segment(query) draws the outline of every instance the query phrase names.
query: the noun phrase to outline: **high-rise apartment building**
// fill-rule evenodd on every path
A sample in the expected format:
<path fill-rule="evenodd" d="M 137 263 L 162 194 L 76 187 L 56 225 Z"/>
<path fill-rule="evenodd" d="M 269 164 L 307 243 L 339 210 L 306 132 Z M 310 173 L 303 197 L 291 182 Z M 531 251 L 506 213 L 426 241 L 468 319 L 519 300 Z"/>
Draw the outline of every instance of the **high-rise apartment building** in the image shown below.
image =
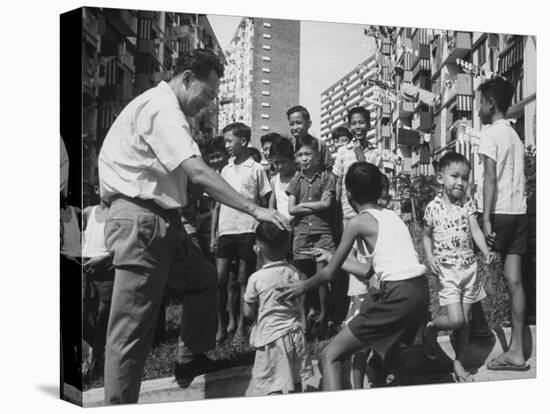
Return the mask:
<path fill-rule="evenodd" d="M 252 131 L 251 145 L 258 147 L 261 136 L 271 132 L 276 132 L 284 135 L 288 133 L 287 109 L 299 103 L 300 34 L 300 21 L 245 17 L 241 21 L 229 46 L 224 52 L 226 57 L 225 77 L 221 81 L 219 99 L 220 106 L 219 121 L 220 129 L 231 122 L 242 122 L 250 126 Z"/>

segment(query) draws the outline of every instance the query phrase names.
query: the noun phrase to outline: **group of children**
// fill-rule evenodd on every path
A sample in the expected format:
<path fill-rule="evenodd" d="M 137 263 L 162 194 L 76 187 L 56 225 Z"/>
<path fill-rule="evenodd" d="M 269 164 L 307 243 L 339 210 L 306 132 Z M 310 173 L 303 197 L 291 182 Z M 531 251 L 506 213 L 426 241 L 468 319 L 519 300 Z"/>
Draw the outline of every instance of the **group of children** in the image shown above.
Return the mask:
<path fill-rule="evenodd" d="M 517 264 L 524 252 L 522 219 L 523 187 L 503 190 L 510 183 L 502 182 L 502 170 L 513 163 L 516 176 L 523 180 L 522 142 L 504 118 L 511 99 L 509 83 L 497 77 L 480 87 L 482 106 L 480 113 L 483 124 L 480 152 L 484 167 L 483 195 L 492 198 L 476 208 L 468 193 L 471 166 L 467 158 L 457 153 L 447 153 L 439 160 L 437 176 L 442 191 L 425 209 L 424 242 L 427 265 L 421 264 L 407 227 L 394 211 L 386 209 L 389 183 L 381 169 L 381 153 L 366 137 L 370 122 L 369 112 L 360 106 L 348 112 L 349 130 L 338 128 L 333 139 L 342 142 L 333 159 L 323 142 L 307 134 L 310 122 L 308 111 L 298 105 L 287 112 L 292 140 L 273 133 L 261 138 L 262 151 L 268 164 L 265 168 L 251 159 L 246 149 L 250 139 L 250 129 L 241 123 L 230 124 L 224 130 L 225 149 L 231 158 L 221 172 L 222 176 L 244 195 L 261 205 L 276 208 L 293 224 L 291 233 L 261 222 L 260 226 L 243 215 L 225 207 L 217 207 L 213 227 L 218 223 L 217 262 L 220 286 L 218 341 L 224 340 L 229 333 L 245 335 L 245 317 L 254 321 L 250 341 L 257 351 L 253 375 L 256 386 L 266 393 L 300 391 L 302 382 L 312 374 L 305 342 L 306 316 L 302 295 L 310 291 L 318 293 L 318 325 L 327 327 L 329 287 L 349 276 L 349 312 L 341 330 L 324 351 L 322 361 L 323 389 L 341 389 L 347 382 L 342 368 L 351 356 L 354 369 L 353 387 L 362 387 L 367 354 L 372 350 L 403 384 L 410 380 L 395 348 L 400 342 L 411 342 L 423 325 L 424 355 L 434 359 L 437 331 L 452 329 L 457 337 L 454 376 L 458 382 L 472 381 L 472 377 L 465 365 L 472 305 L 486 296 L 479 275 L 473 247 L 474 241 L 490 265 L 496 258 L 492 250 L 501 252 L 504 265 L 504 274 L 512 299 L 512 341 L 508 351 L 489 363 L 487 368 L 497 370 L 527 370 L 521 339 L 525 300 L 518 280 L 521 276 Z M 427 270 L 439 278 L 439 303 L 448 311 L 429 321 L 429 291 L 425 275 Z M 505 129 L 505 139 L 496 136 L 495 128 Z M 506 202 L 513 210 L 498 211 L 498 206 Z M 482 231 L 475 214 L 482 210 Z M 514 230 L 504 229 L 503 222 L 514 224 Z M 230 268 L 235 258 L 237 263 L 232 278 Z M 254 273 L 257 257 L 263 266 Z M 336 235 L 337 223 L 342 225 L 343 233 Z M 515 201 L 501 199 L 511 192 Z M 225 322 L 226 305 L 229 312 L 229 323 Z M 208 158 L 213 166 L 215 157 L 210 153 Z M 341 207 L 340 218 L 333 210 Z M 313 272 L 306 262 L 315 263 Z"/>
<path fill-rule="evenodd" d="M 287 110 L 290 138 L 273 132 L 261 137 L 261 153 L 250 149 L 251 129 L 239 121 L 223 127 L 223 136 L 207 142 L 203 150 L 204 159 L 234 188 L 257 205 L 276 209 L 292 223 L 290 232 L 209 200 L 200 190 L 191 188 L 190 211 L 182 211 L 182 218 L 194 240 L 216 264 L 218 275 L 218 315 L 217 344 L 221 344 L 230 335 L 244 338 L 247 334 L 247 319 L 253 322 L 249 341 L 256 350 L 253 380 L 260 393 L 298 392 L 312 373 L 305 337 L 306 329 L 311 326 L 318 332 L 326 332 L 331 317 L 342 328 L 322 354 L 323 389 L 341 389 L 348 382 L 343 367 L 352 359 L 354 389 L 363 386 L 367 356 L 372 351 L 403 384 L 409 381 L 395 346 L 412 341 L 423 324 L 424 352 L 428 358 L 434 358 L 438 330 L 456 330 L 455 378 L 461 382 L 473 380 L 465 366 L 471 306 L 486 296 L 477 269 L 473 245 L 474 241 L 490 264 L 494 261 L 494 250 L 502 253 L 505 280 L 510 291 L 512 307 L 512 340 L 508 351 L 487 364 L 491 370 L 528 370 L 523 353 L 522 335 L 525 313 L 525 299 L 521 285 L 521 257 L 526 247 L 522 142 L 504 118 L 512 97 L 509 83 L 497 77 L 480 86 L 482 123 L 490 124 L 482 133 L 479 151 L 484 167 L 483 201 L 476 207 L 467 196 L 471 167 L 465 156 L 449 152 L 439 160 L 437 176 L 442 191 L 426 208 L 423 240 L 428 267 L 420 263 L 407 227 L 394 211 L 387 209 L 389 182 L 382 170 L 381 150 L 366 138 L 370 125 L 370 112 L 361 106 L 348 110 L 348 126 L 335 129 L 332 139 L 340 144 L 333 158 L 326 144 L 307 133 L 312 123 L 307 109 L 299 105 Z M 100 242 L 103 206 L 86 211 L 85 240 L 86 271 L 94 281 L 102 305 L 95 322 L 99 330 L 105 330 L 108 311 L 108 293 L 112 288 L 111 265 Z M 448 312 L 428 321 L 429 296 L 426 270 L 439 277 L 439 300 Z M 344 303 L 344 315 L 335 317 L 335 308 Z M 103 349 L 104 335 L 94 342 L 95 349 Z M 481 229 L 475 215 L 482 210 Z M 343 287 L 344 295 L 333 298 Z M 307 291 L 315 295 L 302 298 Z"/>

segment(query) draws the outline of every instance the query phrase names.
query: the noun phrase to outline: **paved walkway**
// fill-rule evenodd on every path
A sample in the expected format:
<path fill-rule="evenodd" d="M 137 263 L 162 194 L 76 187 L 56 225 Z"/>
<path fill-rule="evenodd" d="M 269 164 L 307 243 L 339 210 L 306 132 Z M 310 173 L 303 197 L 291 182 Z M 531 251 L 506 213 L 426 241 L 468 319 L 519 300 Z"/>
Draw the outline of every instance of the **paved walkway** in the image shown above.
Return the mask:
<path fill-rule="evenodd" d="M 150 403 L 201 400 L 208 398 L 219 398 L 257 395 L 250 383 L 251 366 L 241 366 L 203 375 L 196 378 L 188 388 L 182 389 L 175 383 L 173 377 L 142 382 L 139 403 Z M 510 336 L 510 329 L 506 328 L 493 331 L 493 335 L 487 339 L 474 341 L 469 349 L 468 362 L 476 382 L 532 378 L 536 378 L 536 326 L 531 326 L 525 336 L 527 348 L 531 349 L 528 361 L 530 369 L 524 372 L 502 371 L 490 371 L 483 365 L 501 353 Z M 402 350 L 402 356 L 417 384 L 453 382 L 452 373 L 452 359 L 454 352 L 449 336 L 440 336 L 438 340 L 440 347 L 438 361 L 429 361 L 423 356 L 421 345 L 417 343 Z M 88 390 L 83 395 L 83 403 L 85 407 L 99 406 L 103 405 L 104 388 Z M 315 360 L 315 377 L 306 386 L 309 391 L 318 391 L 320 383 L 320 374 Z"/>

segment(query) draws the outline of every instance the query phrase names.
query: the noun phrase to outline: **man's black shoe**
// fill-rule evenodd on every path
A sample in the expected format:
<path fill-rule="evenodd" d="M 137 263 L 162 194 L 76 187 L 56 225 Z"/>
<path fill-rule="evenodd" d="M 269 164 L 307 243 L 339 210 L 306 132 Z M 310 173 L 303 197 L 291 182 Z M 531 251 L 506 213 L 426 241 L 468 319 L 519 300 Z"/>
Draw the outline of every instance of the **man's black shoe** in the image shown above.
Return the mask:
<path fill-rule="evenodd" d="M 191 383 L 195 377 L 205 373 L 214 371 L 218 368 L 216 362 L 210 359 L 204 354 L 198 354 L 192 361 L 185 363 L 176 363 L 174 367 L 174 372 L 175 380 L 181 388 L 187 388 Z"/>

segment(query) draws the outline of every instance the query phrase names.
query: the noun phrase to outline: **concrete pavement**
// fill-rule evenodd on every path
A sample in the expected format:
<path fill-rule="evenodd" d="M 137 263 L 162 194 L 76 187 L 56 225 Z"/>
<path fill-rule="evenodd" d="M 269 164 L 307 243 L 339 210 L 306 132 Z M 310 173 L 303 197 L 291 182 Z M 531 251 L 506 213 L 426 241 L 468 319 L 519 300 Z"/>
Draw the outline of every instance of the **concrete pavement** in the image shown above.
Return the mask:
<path fill-rule="evenodd" d="M 173 377 L 147 381 L 142 382 L 139 403 L 154 403 L 180 401 L 202 400 L 208 398 L 221 398 L 257 395 L 250 382 L 251 366 L 240 366 L 206 374 L 196 377 L 188 388 L 182 390 L 175 382 Z M 472 373 L 476 382 L 532 378 L 536 378 L 536 327 L 531 325 L 524 335 L 530 369 L 524 372 L 504 371 L 491 371 L 486 368 L 485 364 L 501 353 L 508 342 L 510 337 L 510 328 L 499 329 L 492 332 L 491 336 L 482 340 L 473 341 L 469 349 L 467 365 Z M 402 348 L 401 355 L 408 369 L 417 384 L 454 382 L 451 374 L 454 351 L 449 336 L 439 336 L 438 341 L 440 348 L 437 361 L 431 361 L 425 358 L 422 352 L 422 345 L 417 342 L 410 347 Z M 85 407 L 99 406 L 103 405 L 104 388 L 97 388 L 83 393 L 83 403 Z M 314 360 L 315 376 L 306 385 L 307 391 L 319 391 L 321 377 L 318 368 L 318 364 Z"/>

